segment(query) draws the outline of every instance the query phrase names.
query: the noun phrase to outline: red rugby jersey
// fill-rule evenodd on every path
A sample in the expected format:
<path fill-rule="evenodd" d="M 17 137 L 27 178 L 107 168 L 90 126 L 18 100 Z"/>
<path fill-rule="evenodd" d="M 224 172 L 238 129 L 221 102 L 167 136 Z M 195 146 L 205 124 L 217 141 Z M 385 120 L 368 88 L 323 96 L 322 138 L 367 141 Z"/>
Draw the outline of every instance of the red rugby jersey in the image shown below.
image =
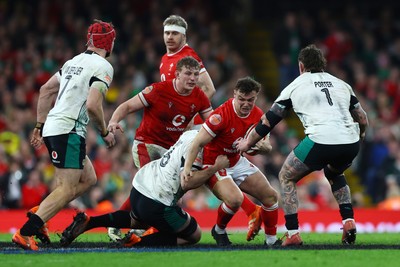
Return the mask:
<path fill-rule="evenodd" d="M 240 156 L 235 146 L 239 138 L 243 138 L 246 132 L 251 125 L 258 123 L 264 112 L 259 107 L 255 106 L 247 117 L 239 117 L 234 109 L 233 103 L 234 99 L 232 98 L 213 111 L 213 112 L 202 126 L 214 139 L 204 147 L 204 164 L 213 164 L 218 155 L 227 155 L 230 161 L 230 167 L 232 167 L 236 164 L 240 157 Z"/>
<path fill-rule="evenodd" d="M 159 145 L 163 147 L 168 148 L 175 143 L 186 128 L 188 124 L 196 113 L 204 113 L 212 110 L 211 104 L 204 92 L 197 85 L 193 90 L 190 95 L 181 95 L 174 89 L 173 80 L 161 82 L 152 84 L 152 90 L 145 89 L 137 95 L 145 106 L 142 120 L 136 132 L 135 139 L 146 143 Z"/>
<path fill-rule="evenodd" d="M 176 65 L 178 61 L 182 58 L 187 56 L 191 56 L 197 60 L 200 64 L 200 73 L 204 72 L 205 68 L 202 62 L 202 61 L 195 51 L 187 44 L 185 44 L 180 50 L 172 54 L 164 54 L 164 55 L 161 60 L 160 67 L 159 66 L 161 81 L 171 80 L 175 78 Z"/>

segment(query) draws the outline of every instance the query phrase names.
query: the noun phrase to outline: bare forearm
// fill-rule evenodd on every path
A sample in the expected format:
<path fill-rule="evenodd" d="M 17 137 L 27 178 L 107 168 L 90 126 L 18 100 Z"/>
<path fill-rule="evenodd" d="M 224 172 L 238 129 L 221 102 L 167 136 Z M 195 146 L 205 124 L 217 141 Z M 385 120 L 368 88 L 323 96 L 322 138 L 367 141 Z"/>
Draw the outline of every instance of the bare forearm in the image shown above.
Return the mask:
<path fill-rule="evenodd" d="M 351 114 L 354 120 L 359 123 L 360 131 L 360 136 L 362 139 L 365 135 L 366 130 L 369 124 L 367 115 L 365 111 L 363 110 L 361 106 L 359 106 L 351 111 Z"/>
<path fill-rule="evenodd" d="M 103 109 L 101 105 L 100 105 L 96 107 L 98 108 L 90 109 L 88 111 L 89 117 L 91 121 L 98 130 L 101 135 L 105 135 L 107 133 L 107 129 L 106 124 L 104 120 L 104 116 Z"/>
<path fill-rule="evenodd" d="M 52 104 L 54 101 L 55 96 L 51 96 L 51 98 L 50 100 L 49 98 L 50 96 L 44 96 L 40 95 L 37 106 L 37 122 L 39 122 L 44 123 L 51 108 L 52 108 Z"/>
<path fill-rule="evenodd" d="M 204 184 L 212 175 L 218 171 L 218 170 L 216 167 L 212 166 L 208 168 L 203 170 L 194 172 L 192 177 L 182 185 L 182 188 L 186 191 L 197 188 Z"/>

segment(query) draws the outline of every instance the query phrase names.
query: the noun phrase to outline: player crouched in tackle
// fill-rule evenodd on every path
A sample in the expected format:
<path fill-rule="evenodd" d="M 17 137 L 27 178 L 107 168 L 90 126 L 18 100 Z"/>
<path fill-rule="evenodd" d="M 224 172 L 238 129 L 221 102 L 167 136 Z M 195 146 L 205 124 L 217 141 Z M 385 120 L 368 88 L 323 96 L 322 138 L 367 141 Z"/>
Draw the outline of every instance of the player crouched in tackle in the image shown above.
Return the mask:
<path fill-rule="evenodd" d="M 121 210 L 103 215 L 91 217 L 81 211 L 76 215 L 71 225 L 64 230 L 60 241 L 63 246 L 67 246 L 82 233 L 91 229 L 98 227 L 133 228 L 138 229 L 148 229 L 141 237 L 129 232 L 120 242 L 123 247 L 141 246 L 170 246 L 194 244 L 200 241 L 201 235 L 201 230 L 195 219 L 177 205 L 177 201 L 183 196 L 186 191 L 196 188 L 202 185 L 217 171 L 229 166 L 229 161 L 226 156 L 219 156 L 209 168 L 202 170 L 201 153 L 193 165 L 193 174 L 188 180 L 180 175 L 186 158 L 187 151 L 198 131 L 186 131 L 179 139 L 161 158 L 145 165 L 138 171 L 133 180 L 133 187 L 131 191 L 130 198 L 132 208 L 130 212 Z"/>

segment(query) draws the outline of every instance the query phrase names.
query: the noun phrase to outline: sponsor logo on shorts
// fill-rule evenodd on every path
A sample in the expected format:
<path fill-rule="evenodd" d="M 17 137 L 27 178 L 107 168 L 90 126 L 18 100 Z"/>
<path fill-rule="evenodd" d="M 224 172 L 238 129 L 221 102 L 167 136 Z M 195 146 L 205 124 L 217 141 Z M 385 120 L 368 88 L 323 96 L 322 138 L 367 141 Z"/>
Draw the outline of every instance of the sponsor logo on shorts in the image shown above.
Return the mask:
<path fill-rule="evenodd" d="M 56 151 L 52 151 L 51 155 L 53 159 L 57 159 L 58 157 L 58 155 Z"/>

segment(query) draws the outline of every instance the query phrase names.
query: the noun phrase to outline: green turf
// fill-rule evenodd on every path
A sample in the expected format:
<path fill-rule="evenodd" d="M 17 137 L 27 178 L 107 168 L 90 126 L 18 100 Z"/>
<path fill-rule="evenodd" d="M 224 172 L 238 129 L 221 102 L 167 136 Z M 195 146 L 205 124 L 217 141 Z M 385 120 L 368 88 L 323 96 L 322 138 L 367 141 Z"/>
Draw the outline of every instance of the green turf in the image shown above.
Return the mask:
<path fill-rule="evenodd" d="M 221 267 L 227 266 L 231 267 L 240 266 L 267 266 L 288 267 L 293 266 L 300 267 L 304 266 L 333 267 L 360 266 L 364 267 L 381 266 L 397 266 L 400 255 L 400 250 L 390 249 L 347 249 L 329 250 L 321 249 L 307 250 L 284 249 L 274 250 L 250 250 L 216 251 L 205 250 L 197 251 L 134 252 L 102 253 L 98 252 L 82 253 L 78 252 L 61 254 L 57 253 L 43 254 L 32 252 L 17 254 L 0 254 L 0 266 L 39 266 L 43 267 L 52 266 L 90 266 L 103 267 L 144 266 L 148 267 L 169 266 L 177 267 L 182 266 Z M 358 234 L 357 239 L 357 245 L 399 245 L 400 234 L 388 233 L 384 234 Z M 302 233 L 303 242 L 308 245 L 315 244 L 327 245 L 340 243 L 340 234 L 334 234 Z M 78 242 L 104 242 L 108 239 L 105 234 L 98 234 L 86 233 L 79 237 Z M 235 233 L 229 236 L 233 244 L 247 244 L 244 233 Z M 209 232 L 204 234 L 200 244 L 214 244 Z M 0 234 L 0 242 L 10 242 L 11 234 Z M 262 244 L 264 238 L 260 236 L 249 244 Z M 56 242 L 60 239 L 52 233 L 52 241 Z"/>

